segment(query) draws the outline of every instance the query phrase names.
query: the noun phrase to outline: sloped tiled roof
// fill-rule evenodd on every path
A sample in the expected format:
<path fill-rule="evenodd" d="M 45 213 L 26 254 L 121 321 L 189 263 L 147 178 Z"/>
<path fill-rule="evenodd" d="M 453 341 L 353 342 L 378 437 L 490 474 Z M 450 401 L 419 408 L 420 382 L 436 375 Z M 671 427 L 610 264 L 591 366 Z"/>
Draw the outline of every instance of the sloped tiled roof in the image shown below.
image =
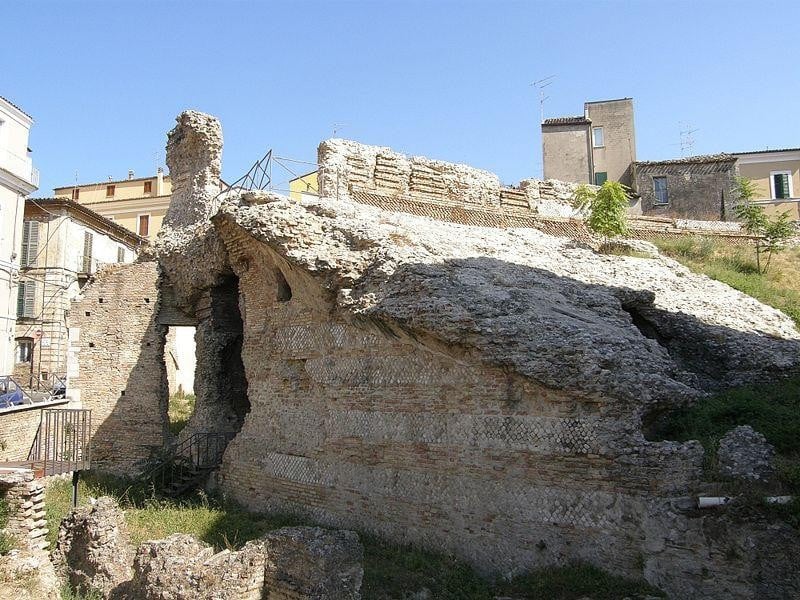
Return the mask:
<path fill-rule="evenodd" d="M 644 166 L 649 165 L 661 165 L 684 164 L 701 164 L 727 162 L 733 162 L 738 159 L 735 155 L 724 153 L 709 155 L 702 155 L 657 161 L 637 161 L 635 164 Z"/>
<path fill-rule="evenodd" d="M 13 107 L 21 112 L 26 116 L 31 119 L 33 119 L 34 118 L 17 105 L 12 102 L 6 98 L 0 95 L 0 99 L 4 101 Z"/>
<path fill-rule="evenodd" d="M 564 125 L 591 124 L 591 120 L 583 116 L 570 116 L 564 117 L 550 118 L 546 119 L 542 122 L 542 126 Z"/>

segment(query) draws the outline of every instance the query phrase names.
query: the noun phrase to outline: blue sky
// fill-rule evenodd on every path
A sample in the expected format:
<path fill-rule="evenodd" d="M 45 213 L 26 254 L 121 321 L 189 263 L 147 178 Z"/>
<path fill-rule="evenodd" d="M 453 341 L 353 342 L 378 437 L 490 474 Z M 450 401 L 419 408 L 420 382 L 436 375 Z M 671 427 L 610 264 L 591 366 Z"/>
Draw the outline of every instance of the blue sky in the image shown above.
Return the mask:
<path fill-rule="evenodd" d="M 40 195 L 49 195 L 54 186 L 83 182 L 125 177 L 129 169 L 144 177 L 164 162 L 165 133 L 181 109 L 195 108 L 220 117 L 224 131 L 223 177 L 234 181 L 270 147 L 283 156 L 314 161 L 317 143 L 338 129 L 338 135 L 415 154 L 465 163 L 495 171 L 506 184 L 541 173 L 540 111 L 534 80 L 556 74 L 546 93 L 545 116 L 580 114 L 584 101 L 633 96 L 639 160 L 678 157 L 682 121 L 696 130 L 693 154 L 800 146 L 800 54 L 794 39 L 800 19 L 800 2 L 628 1 L 533 2 L 475 1 L 218 2 L 28 1 L 5 0 L 2 9 L 0 92 L 36 118 L 31 140 L 34 160 L 41 173 Z"/>

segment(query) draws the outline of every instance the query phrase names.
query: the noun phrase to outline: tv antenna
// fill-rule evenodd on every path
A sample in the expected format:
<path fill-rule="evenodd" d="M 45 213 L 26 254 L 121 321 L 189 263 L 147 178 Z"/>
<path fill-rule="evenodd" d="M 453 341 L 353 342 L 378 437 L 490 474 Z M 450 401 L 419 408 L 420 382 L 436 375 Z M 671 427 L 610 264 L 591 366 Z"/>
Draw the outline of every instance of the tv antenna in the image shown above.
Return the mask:
<path fill-rule="evenodd" d="M 692 155 L 695 142 L 693 134 L 699 130 L 699 128 L 692 129 L 690 123 L 684 121 L 679 122 L 680 130 L 680 148 L 681 156 Z"/>
<path fill-rule="evenodd" d="M 540 110 L 541 122 L 544 122 L 544 102 L 550 97 L 545 95 L 545 88 L 552 84 L 556 76 L 556 74 L 549 76 L 533 82 L 530 85 L 534 87 L 538 90 L 539 96 Z"/>
<path fill-rule="evenodd" d="M 337 122 L 333 123 L 333 132 L 332 137 L 336 137 L 338 131 L 343 128 L 347 126 L 347 123 L 341 122 Z"/>

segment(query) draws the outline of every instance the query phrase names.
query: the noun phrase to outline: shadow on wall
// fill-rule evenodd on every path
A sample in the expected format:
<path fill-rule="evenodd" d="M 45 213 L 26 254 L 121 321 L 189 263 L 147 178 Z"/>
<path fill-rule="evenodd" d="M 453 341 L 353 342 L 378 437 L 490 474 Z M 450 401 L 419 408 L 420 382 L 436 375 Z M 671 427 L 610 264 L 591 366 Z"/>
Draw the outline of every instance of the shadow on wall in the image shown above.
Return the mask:
<path fill-rule="evenodd" d="M 139 330 L 127 329 L 119 336 L 113 336 L 95 329 L 95 340 L 86 339 L 86 332 L 82 332 L 83 342 L 96 345 L 107 343 L 113 346 L 103 349 L 112 356 L 108 373 L 102 373 L 102 365 L 87 374 L 87 364 L 81 360 L 81 379 L 90 378 L 93 392 L 82 391 L 82 402 L 93 410 L 92 419 L 96 428 L 92 440 L 92 462 L 95 469 L 120 475 L 130 475 L 138 472 L 146 460 L 166 445 L 170 438 L 168 423 L 168 386 L 164 352 L 167 328 L 157 323 L 157 303 L 148 304 L 150 314 L 145 327 Z M 126 360 L 132 356 L 137 357 L 125 377 L 122 373 L 126 367 Z M 130 310 L 128 303 L 123 302 L 115 309 L 124 312 Z M 122 389 L 113 389 L 124 381 Z M 112 312 L 110 322 L 114 321 Z"/>

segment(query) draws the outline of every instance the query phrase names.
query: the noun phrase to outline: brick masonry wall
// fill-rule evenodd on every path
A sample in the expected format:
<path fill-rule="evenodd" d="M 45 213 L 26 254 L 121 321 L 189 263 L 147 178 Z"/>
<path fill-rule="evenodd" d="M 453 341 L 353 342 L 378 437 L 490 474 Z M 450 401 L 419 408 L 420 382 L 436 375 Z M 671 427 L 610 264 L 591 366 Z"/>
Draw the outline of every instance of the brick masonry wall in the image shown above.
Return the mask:
<path fill-rule="evenodd" d="M 413 542 L 458 555 L 488 571 L 508 573 L 528 566 L 586 560 L 623 573 L 640 574 L 641 533 L 637 522 L 647 510 L 650 494 L 669 496 L 687 491 L 698 472 L 697 455 L 675 446 L 644 442 L 625 407 L 598 399 L 584 402 L 480 364 L 453 348 L 437 353 L 413 340 L 366 323 L 350 323 L 333 316 L 330 301 L 307 275 L 298 273 L 262 245 L 242 237 L 235 240 L 245 329 L 243 355 L 252 409 L 226 452 L 218 481 L 224 492 L 253 509 L 296 512 L 328 525 L 369 530 L 401 542 Z M 278 268 L 294 291 L 290 301 L 278 301 Z"/>
<path fill-rule="evenodd" d="M 5 531 L 27 547 L 34 550 L 47 548 L 48 544 L 46 539 L 47 531 L 45 504 L 45 487 L 41 479 L 34 479 L 34 471 L 19 469 L 12 471 L 0 471 L 0 497 L 4 498 L 8 504 L 9 514 L 8 521 L 5 527 Z"/>
<path fill-rule="evenodd" d="M 92 452 L 93 468 L 115 473 L 132 474 L 138 471 L 151 453 L 163 447 L 169 437 L 167 415 L 167 378 L 164 356 L 166 328 L 156 323 L 158 296 L 156 262 L 144 262 L 105 268 L 83 291 L 83 298 L 73 303 L 70 315 L 72 344 L 78 351 L 72 353 L 78 361 L 71 368 L 70 384 L 71 394 L 92 412 Z"/>
<path fill-rule="evenodd" d="M 0 461 L 17 461 L 26 459 L 33 443 L 41 420 L 41 408 L 33 407 L 13 411 L 0 413 Z"/>

